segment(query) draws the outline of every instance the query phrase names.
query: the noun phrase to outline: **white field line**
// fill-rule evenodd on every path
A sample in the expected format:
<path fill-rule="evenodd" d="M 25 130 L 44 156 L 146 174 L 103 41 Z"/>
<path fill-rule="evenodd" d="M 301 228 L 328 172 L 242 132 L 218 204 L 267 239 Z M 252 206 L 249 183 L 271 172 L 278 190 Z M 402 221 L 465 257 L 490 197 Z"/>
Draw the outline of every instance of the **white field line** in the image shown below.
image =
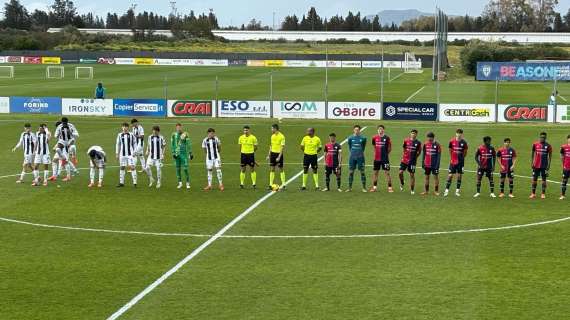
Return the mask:
<path fill-rule="evenodd" d="M 231 221 L 211 237 L 165 273 L 148 286 L 118 310 L 110 316 L 107 320 L 113 320 L 117 319 L 121 316 L 166 280 L 210 245 L 223 236 L 226 232 L 243 219 L 256 208 L 277 193 L 273 191 L 268 193 L 257 201 L 252 205 Z M 302 170 L 284 183 L 285 186 L 291 183 L 303 174 Z M 341 142 L 341 146 L 346 143 L 348 138 Z M 320 156 L 319 161 L 323 159 L 325 156 Z M 362 130 L 364 130 L 368 127 L 363 127 Z"/>
<path fill-rule="evenodd" d="M 389 79 L 388 83 L 389 82 L 390 82 L 394 81 L 403 75 L 404 75 L 404 72 L 403 72 L 399 74 L 393 78 Z"/>
<path fill-rule="evenodd" d="M 570 220 L 570 216 L 558 219 L 523 224 L 494 227 L 455 230 L 447 231 L 418 232 L 410 233 L 363 234 L 357 234 L 341 235 L 343 234 L 331 235 L 221 235 L 217 238 L 242 239 L 323 239 L 331 238 L 335 239 L 356 238 L 371 238 L 394 237 L 407 237 L 428 236 L 458 234 L 486 232 L 526 228 L 543 225 L 554 224 Z M 171 237 L 202 238 L 211 238 L 216 235 L 183 233 L 144 232 L 88 228 L 73 227 L 34 223 L 25 221 L 0 217 L 0 221 L 9 223 L 25 225 L 42 228 L 58 229 L 89 232 L 104 233 L 137 235 Z"/>
<path fill-rule="evenodd" d="M 405 100 L 406 103 L 410 101 L 418 94 L 424 89 L 425 89 L 425 86 L 422 87 L 411 95 Z"/>
<path fill-rule="evenodd" d="M 567 99 L 563 96 L 559 95 L 558 97 L 560 97 L 563 101 L 567 102 Z"/>

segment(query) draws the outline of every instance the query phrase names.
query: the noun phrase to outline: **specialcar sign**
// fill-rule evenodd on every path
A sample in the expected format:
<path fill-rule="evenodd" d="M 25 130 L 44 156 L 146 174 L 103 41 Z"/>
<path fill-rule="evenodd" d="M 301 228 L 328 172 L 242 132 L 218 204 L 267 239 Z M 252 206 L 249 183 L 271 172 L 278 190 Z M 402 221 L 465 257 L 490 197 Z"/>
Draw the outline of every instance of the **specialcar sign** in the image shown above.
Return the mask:
<path fill-rule="evenodd" d="M 437 120 L 438 110 L 437 104 L 433 103 L 395 103 L 385 102 L 383 106 L 383 118 L 387 120 L 412 120 L 433 121 Z"/>
<path fill-rule="evenodd" d="M 279 118 L 298 118 L 321 119 L 325 118 L 325 102 L 303 101 L 274 101 L 274 117 Z"/>
<path fill-rule="evenodd" d="M 214 104 L 212 100 L 168 100 L 168 117 L 212 117 L 214 114 L 214 110 L 213 108 Z"/>
<path fill-rule="evenodd" d="M 371 120 L 376 119 L 380 119 L 380 103 L 356 102 L 328 102 L 328 119 L 369 119 Z"/>
<path fill-rule="evenodd" d="M 440 121 L 457 122 L 495 122 L 495 105 L 491 104 L 440 104 Z"/>
<path fill-rule="evenodd" d="M 0 97 L 0 113 L 9 113 L 10 111 L 9 105 L 10 101 L 10 98 L 8 97 Z"/>
<path fill-rule="evenodd" d="M 55 97 L 10 97 L 10 113 L 28 113 L 57 114 L 61 114 L 62 108 L 62 99 Z"/>
<path fill-rule="evenodd" d="M 499 105 L 499 122 L 545 122 L 550 121 L 551 113 L 548 106 L 544 105 L 516 104 L 510 105 Z"/>
<path fill-rule="evenodd" d="M 219 109 L 218 113 L 219 117 L 239 117 L 262 118 L 270 118 L 270 111 L 271 103 L 268 101 L 248 101 L 226 100 L 221 100 L 218 104 Z"/>
<path fill-rule="evenodd" d="M 511 81 L 552 81 L 556 79 L 559 81 L 570 81 L 570 62 L 553 62 L 549 63 L 543 62 L 478 62 L 476 79 L 482 81 L 508 80 Z"/>
<path fill-rule="evenodd" d="M 68 99 L 64 98 L 62 101 L 62 114 L 65 115 L 95 116 L 113 116 L 113 99 Z"/>
<path fill-rule="evenodd" d="M 113 99 L 113 116 L 145 116 L 162 117 L 166 116 L 166 101 L 163 99 Z"/>

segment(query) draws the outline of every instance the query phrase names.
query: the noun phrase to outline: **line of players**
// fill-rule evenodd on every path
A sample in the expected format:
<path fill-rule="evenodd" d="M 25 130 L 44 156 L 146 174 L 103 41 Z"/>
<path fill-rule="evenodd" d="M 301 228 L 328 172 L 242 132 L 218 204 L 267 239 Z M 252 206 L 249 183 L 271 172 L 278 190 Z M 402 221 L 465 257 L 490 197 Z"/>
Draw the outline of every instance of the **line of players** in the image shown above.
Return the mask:
<path fill-rule="evenodd" d="M 50 132 L 45 124 L 40 125 L 37 133 L 32 133 L 30 124 L 26 124 L 14 151 L 21 146 L 24 151 L 24 165 L 18 183 L 22 182 L 27 168 L 34 173 L 34 185 L 40 185 L 39 168 L 44 165 L 44 186 L 48 180 L 55 181 L 64 167 L 68 175 L 62 180 L 70 181 L 72 173 L 77 175 L 75 141 L 79 135 L 76 128 L 65 117 L 56 124 L 55 137 L 57 141 L 54 159 L 50 159 L 49 146 Z M 120 166 L 119 187 L 124 187 L 126 168 L 130 171 L 135 187 L 138 180 L 136 167 L 138 160 L 149 178 L 149 186 L 161 187 L 162 168 L 165 154 L 166 141 L 160 133 L 160 127 L 154 126 L 145 151 L 144 129 L 134 118 L 130 125 L 123 122 L 121 132 L 117 135 L 115 153 Z M 374 152 L 372 187 L 367 190 L 365 170 L 365 153 L 367 138 L 362 135 L 360 126 L 356 125 L 351 136 L 347 138 L 349 153 L 349 175 L 347 192 L 352 192 L 355 170 L 360 171 L 363 192 L 377 192 L 380 171 L 384 172 L 389 192 L 394 192 L 390 172 L 390 154 L 392 150 L 392 141 L 386 133 L 384 125 L 379 125 L 371 142 Z M 403 153 L 399 169 L 400 190 L 404 191 L 405 181 L 404 173 L 409 172 L 411 194 L 415 193 L 415 171 L 420 156 L 425 175 L 423 195 L 428 195 L 430 188 L 430 176 L 434 181 L 434 195 L 439 195 L 439 174 L 442 149 L 433 132 L 428 132 L 423 145 L 418 139 L 418 131 L 414 129 L 402 144 Z M 517 161 L 517 153 L 511 146 L 510 138 L 504 139 L 504 146 L 497 150 L 491 144 L 491 137 L 483 137 L 483 144 L 478 147 L 474 157 L 477 164 L 477 191 L 474 197 L 480 197 L 483 177 L 488 177 L 492 197 L 496 197 L 493 174 L 497 163 L 500 167 L 500 197 L 505 197 L 505 185 L 508 180 L 510 198 L 514 198 L 514 171 Z M 300 144 L 300 148 L 304 155 L 303 161 L 302 190 L 307 190 L 307 182 L 310 168 L 312 170 L 315 189 L 319 189 L 318 156 L 324 149 L 326 186 L 322 191 L 330 191 L 331 175 L 336 175 L 337 191 L 341 190 L 342 144 L 337 142 L 336 134 L 332 133 L 324 146 L 312 127 L 308 129 Z M 543 131 L 532 147 L 532 190 L 530 198 L 535 198 L 539 177 L 542 181 L 541 199 L 546 197 L 547 180 L 552 160 L 552 146 L 546 142 L 547 134 Z M 267 159 L 270 165 L 269 190 L 284 189 L 286 180 L 284 165 L 285 138 L 278 125 L 273 124 Z M 183 172 L 186 183 L 186 188 L 190 189 L 189 160 L 193 159 L 192 147 L 188 133 L 184 131 L 181 124 L 177 124 L 175 132 L 171 136 L 171 152 L 175 163 L 179 189 L 183 187 Z M 449 143 L 450 162 L 444 195 L 448 197 L 454 178 L 456 182 L 455 196 L 460 196 L 464 165 L 469 146 L 463 137 L 463 130 L 459 129 Z M 245 126 L 238 140 L 241 150 L 240 188 L 244 188 L 248 167 L 252 184 L 256 188 L 256 168 L 258 164 L 255 159 L 258 143 L 249 126 Z M 224 190 L 222 179 L 221 142 L 211 127 L 201 144 L 206 156 L 208 183 L 204 190 L 212 190 L 213 170 L 217 175 L 220 190 Z M 90 159 L 90 187 L 95 187 L 95 177 L 98 169 L 98 187 L 102 187 L 105 167 L 107 160 L 105 151 L 99 146 L 92 146 L 87 153 Z M 560 152 L 563 175 L 560 200 L 564 199 L 570 174 L 570 134 L 567 143 L 561 146 Z M 277 170 L 280 174 L 281 186 L 274 184 Z M 52 176 L 48 178 L 50 162 L 52 165 Z M 156 167 L 156 180 L 150 168 Z"/>

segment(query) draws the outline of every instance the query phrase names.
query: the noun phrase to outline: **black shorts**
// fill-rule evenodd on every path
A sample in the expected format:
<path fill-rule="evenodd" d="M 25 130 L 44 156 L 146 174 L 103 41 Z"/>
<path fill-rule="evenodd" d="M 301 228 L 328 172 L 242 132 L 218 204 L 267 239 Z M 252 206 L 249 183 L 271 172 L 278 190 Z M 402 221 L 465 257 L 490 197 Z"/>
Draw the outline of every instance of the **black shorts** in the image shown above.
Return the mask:
<path fill-rule="evenodd" d="M 569 179 L 570 177 L 570 170 L 563 170 L 563 179 Z"/>
<path fill-rule="evenodd" d="M 492 169 L 482 168 L 478 168 L 477 173 L 478 176 L 486 176 L 487 178 L 491 178 L 493 175 L 493 171 Z"/>
<path fill-rule="evenodd" d="M 333 174 L 341 174 L 341 168 L 337 166 L 332 167 L 326 166 L 325 167 L 325 173 L 328 175 L 335 173 Z"/>
<path fill-rule="evenodd" d="M 439 168 L 424 168 L 425 175 L 429 176 L 430 175 L 439 175 Z"/>
<path fill-rule="evenodd" d="M 536 179 L 536 178 L 540 177 L 544 180 L 546 180 L 548 176 L 547 170 L 543 168 L 533 168 L 533 172 L 532 177 Z"/>
<path fill-rule="evenodd" d="M 305 154 L 304 156 L 303 163 L 303 167 L 307 168 L 311 167 L 309 168 L 317 169 L 318 167 L 318 155 L 309 155 Z"/>
<path fill-rule="evenodd" d="M 464 165 L 463 164 L 459 164 L 455 165 L 450 164 L 449 169 L 449 173 L 452 174 L 462 174 L 464 173 L 463 169 Z"/>
<path fill-rule="evenodd" d="M 399 169 L 401 171 L 407 171 L 411 173 L 415 173 L 416 169 L 416 165 L 414 164 L 409 164 L 401 163 Z"/>
<path fill-rule="evenodd" d="M 378 171 L 382 169 L 382 170 L 386 171 L 390 171 L 390 164 L 389 162 L 379 161 L 374 161 L 373 168 L 374 171 Z"/>
<path fill-rule="evenodd" d="M 504 179 L 508 177 L 508 178 L 513 179 L 514 177 L 514 171 L 509 171 L 505 172 L 501 172 L 500 175 L 501 178 Z"/>
<path fill-rule="evenodd" d="M 241 165 L 242 167 L 249 166 L 253 168 L 255 165 L 255 153 L 247 154 L 242 153 L 241 156 Z"/>
<path fill-rule="evenodd" d="M 284 159 L 283 154 L 280 158 L 278 162 L 277 159 L 279 155 L 279 153 L 270 152 L 270 166 L 274 167 L 277 166 L 280 168 L 283 168 L 284 164 Z"/>

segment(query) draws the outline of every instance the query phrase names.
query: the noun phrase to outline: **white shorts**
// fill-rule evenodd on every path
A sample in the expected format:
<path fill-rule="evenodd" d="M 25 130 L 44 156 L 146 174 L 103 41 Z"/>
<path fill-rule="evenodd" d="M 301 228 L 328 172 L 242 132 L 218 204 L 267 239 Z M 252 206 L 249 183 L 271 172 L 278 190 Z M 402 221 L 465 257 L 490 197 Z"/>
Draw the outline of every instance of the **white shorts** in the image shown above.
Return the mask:
<path fill-rule="evenodd" d="M 42 164 L 47 165 L 51 163 L 50 155 L 48 154 L 43 155 L 41 154 L 36 154 L 34 158 L 34 163 L 37 164 Z"/>
<path fill-rule="evenodd" d="M 74 144 L 72 144 L 68 146 L 68 152 L 71 156 L 71 154 L 75 155 L 76 153 L 76 145 Z"/>
<path fill-rule="evenodd" d="M 158 168 L 162 167 L 163 165 L 163 163 L 161 159 L 153 159 L 150 157 L 148 157 L 146 164 L 149 167 L 154 166 Z"/>
<path fill-rule="evenodd" d="M 208 170 L 213 170 L 211 169 L 217 168 L 215 169 L 221 168 L 222 162 L 221 164 L 221 159 L 217 158 L 219 159 L 207 160 L 206 161 L 206 166 Z"/>
<path fill-rule="evenodd" d="M 137 157 L 139 157 L 144 155 L 143 147 L 139 145 L 135 148 L 134 155 Z"/>
<path fill-rule="evenodd" d="M 105 161 L 103 159 L 100 159 L 96 160 L 90 161 L 90 168 L 104 168 L 105 166 Z M 94 161 L 95 165 L 93 163 Z"/>
<path fill-rule="evenodd" d="M 23 164 L 26 165 L 30 164 L 30 165 L 34 163 L 34 159 L 35 155 L 33 154 L 27 154 L 29 155 L 24 155 L 24 157 Z"/>
<path fill-rule="evenodd" d="M 134 166 L 134 157 L 132 156 L 120 156 L 119 159 L 119 165 L 122 167 L 130 166 Z"/>

